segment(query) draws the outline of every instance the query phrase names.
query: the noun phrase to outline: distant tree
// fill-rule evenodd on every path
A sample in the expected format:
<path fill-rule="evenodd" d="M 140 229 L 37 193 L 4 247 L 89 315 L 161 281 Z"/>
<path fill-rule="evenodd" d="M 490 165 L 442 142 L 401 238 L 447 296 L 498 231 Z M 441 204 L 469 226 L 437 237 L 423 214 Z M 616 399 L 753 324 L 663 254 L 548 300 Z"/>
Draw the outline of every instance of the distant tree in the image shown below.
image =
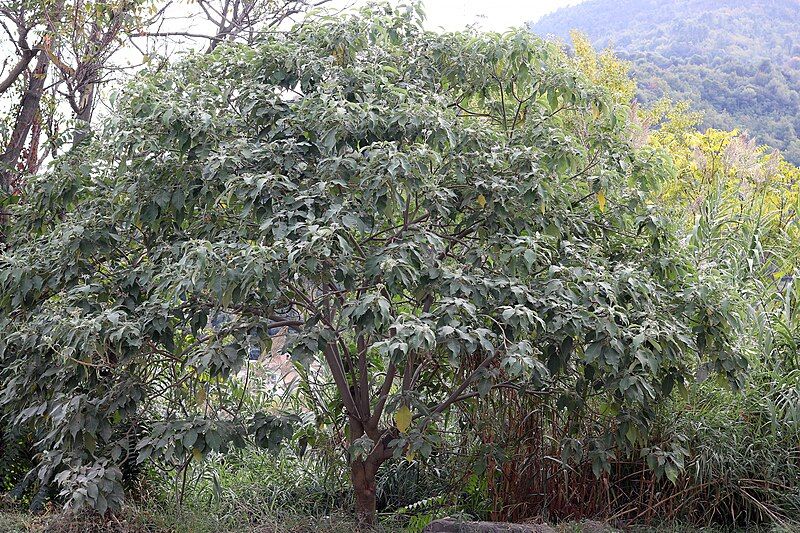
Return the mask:
<path fill-rule="evenodd" d="M 594 49 L 585 35 L 575 31 L 570 34 L 572 41 L 572 48 L 579 68 L 592 82 L 605 88 L 608 92 L 609 97 L 626 104 L 632 101 L 636 93 L 636 83 L 629 75 L 630 65 L 618 58 L 610 49 L 598 54 Z"/>

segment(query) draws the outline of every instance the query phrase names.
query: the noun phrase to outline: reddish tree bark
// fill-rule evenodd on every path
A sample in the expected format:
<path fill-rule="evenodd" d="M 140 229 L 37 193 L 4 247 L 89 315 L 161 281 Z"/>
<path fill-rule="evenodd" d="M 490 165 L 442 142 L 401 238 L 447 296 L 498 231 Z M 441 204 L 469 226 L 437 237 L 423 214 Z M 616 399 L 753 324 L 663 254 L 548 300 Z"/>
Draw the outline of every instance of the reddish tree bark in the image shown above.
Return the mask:
<path fill-rule="evenodd" d="M 34 119 L 31 129 L 29 147 L 27 157 L 26 172 L 29 174 L 33 174 L 38 171 L 39 163 L 39 147 L 42 130 L 42 118 L 41 113 L 37 113 Z"/>
<path fill-rule="evenodd" d="M 6 194 L 10 193 L 12 179 L 17 171 L 16 167 L 32 125 L 39 111 L 39 106 L 44 90 L 45 82 L 50 62 L 47 54 L 42 53 L 38 55 L 35 67 L 29 77 L 27 87 L 23 95 L 9 142 L 4 151 L 0 156 L 0 191 Z M 4 207 L 0 212 L 0 239 L 5 240 L 5 227 L 8 223 L 8 213 Z"/>
<path fill-rule="evenodd" d="M 376 518 L 376 474 L 379 465 L 368 458 L 366 461 L 354 461 L 351 465 L 351 480 L 353 485 L 355 496 L 355 505 L 358 522 L 363 525 L 374 525 Z"/>
<path fill-rule="evenodd" d="M 360 525 L 370 527 L 375 524 L 377 518 L 376 477 L 379 466 L 393 455 L 387 445 L 388 440 L 392 438 L 391 430 L 380 432 L 378 428 L 378 423 L 380 416 L 374 416 L 362 423 L 357 417 L 349 416 L 350 445 L 365 435 L 372 440 L 374 444 L 368 456 L 351 460 L 351 481 L 354 493 L 356 516 Z M 360 397 L 360 390 L 355 396 Z"/>

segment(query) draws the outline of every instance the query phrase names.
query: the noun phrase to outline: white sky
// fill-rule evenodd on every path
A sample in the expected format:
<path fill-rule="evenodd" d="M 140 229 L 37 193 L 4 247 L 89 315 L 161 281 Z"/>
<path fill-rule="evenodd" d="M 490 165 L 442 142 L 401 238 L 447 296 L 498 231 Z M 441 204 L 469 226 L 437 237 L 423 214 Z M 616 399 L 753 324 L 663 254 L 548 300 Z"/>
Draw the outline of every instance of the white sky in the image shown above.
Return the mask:
<path fill-rule="evenodd" d="M 580 3 L 580 0 L 424 0 L 425 10 L 427 14 L 429 29 L 436 29 L 441 27 L 449 31 L 461 29 L 470 24 L 477 22 L 482 29 L 492 31 L 503 31 L 514 26 L 521 26 L 561 7 Z"/>
<path fill-rule="evenodd" d="M 497 31 L 501 32 L 511 27 L 521 26 L 561 7 L 580 3 L 581 0 L 423 0 L 424 5 L 427 16 L 427 27 L 432 30 L 443 29 L 447 31 L 456 31 L 462 29 L 471 24 L 477 24 L 479 28 L 490 31 Z M 337 7 L 363 3 L 367 0 L 333 0 L 332 7 Z"/>

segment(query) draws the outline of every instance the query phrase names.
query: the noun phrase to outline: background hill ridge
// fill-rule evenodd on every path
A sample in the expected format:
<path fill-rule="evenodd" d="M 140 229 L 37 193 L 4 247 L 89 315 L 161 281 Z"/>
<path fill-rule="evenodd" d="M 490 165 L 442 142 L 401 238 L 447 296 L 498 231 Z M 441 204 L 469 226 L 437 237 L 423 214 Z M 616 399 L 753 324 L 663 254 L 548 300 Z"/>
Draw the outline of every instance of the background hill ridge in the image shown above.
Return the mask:
<path fill-rule="evenodd" d="M 797 134 L 800 130 L 800 0 L 591 0 L 577 5 L 563 8 L 529 25 L 536 34 L 568 40 L 571 29 L 583 31 L 597 49 L 611 47 L 620 57 L 632 63 L 632 73 L 639 83 L 638 100 L 649 103 L 666 96 L 678 100 L 689 100 L 706 115 L 703 126 L 723 129 L 744 128 L 759 142 L 781 149 L 789 160 L 800 164 L 800 142 Z"/>

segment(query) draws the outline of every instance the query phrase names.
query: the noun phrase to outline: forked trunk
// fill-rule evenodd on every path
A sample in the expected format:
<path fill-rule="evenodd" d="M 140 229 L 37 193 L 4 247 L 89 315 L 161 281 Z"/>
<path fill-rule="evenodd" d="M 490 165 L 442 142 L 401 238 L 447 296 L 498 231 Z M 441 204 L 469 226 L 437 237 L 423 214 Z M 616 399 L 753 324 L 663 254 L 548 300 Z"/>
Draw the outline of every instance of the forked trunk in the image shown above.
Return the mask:
<path fill-rule="evenodd" d="M 353 485 L 355 497 L 355 505 L 357 518 L 360 525 L 370 527 L 374 525 L 376 520 L 376 479 L 377 465 L 369 461 L 356 461 L 351 464 L 351 478 Z"/>
<path fill-rule="evenodd" d="M 17 164 L 32 125 L 39 110 L 39 105 L 43 94 L 49 63 L 49 59 L 46 54 L 40 53 L 34 69 L 29 78 L 27 89 L 23 95 L 17 115 L 14 126 L 9 137 L 8 143 L 0 155 L 0 201 L 7 194 L 12 192 L 12 179 L 18 172 Z M 6 226 L 9 222 L 6 207 L 0 205 L 0 242 L 6 242 Z"/>

